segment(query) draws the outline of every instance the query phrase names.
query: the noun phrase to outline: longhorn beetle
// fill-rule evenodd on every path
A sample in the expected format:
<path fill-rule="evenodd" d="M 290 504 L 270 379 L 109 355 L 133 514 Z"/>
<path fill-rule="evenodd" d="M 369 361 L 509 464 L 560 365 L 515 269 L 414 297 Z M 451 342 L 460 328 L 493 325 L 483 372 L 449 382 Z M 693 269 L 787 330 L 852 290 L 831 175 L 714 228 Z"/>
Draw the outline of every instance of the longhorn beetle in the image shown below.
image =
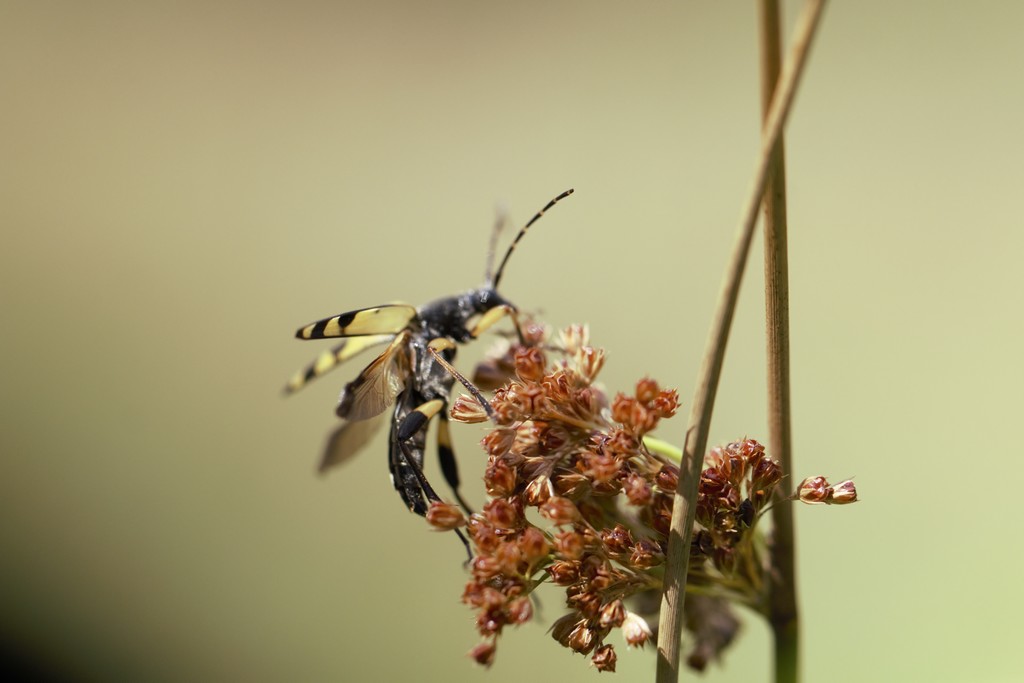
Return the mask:
<path fill-rule="evenodd" d="M 571 188 L 552 199 L 524 225 L 509 246 L 496 271 L 492 271 L 495 239 L 502 223 L 496 224 L 483 287 L 433 301 L 418 308 L 400 303 L 365 308 L 316 321 L 297 330 L 298 339 L 346 338 L 342 343 L 324 353 L 290 380 L 284 391 L 290 394 L 369 347 L 389 343 L 385 350 L 342 390 L 336 412 L 345 422 L 331 434 L 320 465 L 320 472 L 350 457 L 370 439 L 379 424 L 374 418 L 394 403 L 389 439 L 389 467 L 394 487 L 410 510 L 425 517 L 429 502 L 441 500 L 422 472 L 428 424 L 438 414 L 437 445 L 442 473 L 463 508 L 470 510 L 458 491 L 459 478 L 449 432 L 447 405 L 455 379 L 462 381 L 488 411 L 490 405 L 452 366 L 456 353 L 456 344 L 466 344 L 506 315 L 510 316 L 521 339 L 517 309 L 496 291 L 510 256 L 529 228 L 557 203 L 574 192 Z"/>

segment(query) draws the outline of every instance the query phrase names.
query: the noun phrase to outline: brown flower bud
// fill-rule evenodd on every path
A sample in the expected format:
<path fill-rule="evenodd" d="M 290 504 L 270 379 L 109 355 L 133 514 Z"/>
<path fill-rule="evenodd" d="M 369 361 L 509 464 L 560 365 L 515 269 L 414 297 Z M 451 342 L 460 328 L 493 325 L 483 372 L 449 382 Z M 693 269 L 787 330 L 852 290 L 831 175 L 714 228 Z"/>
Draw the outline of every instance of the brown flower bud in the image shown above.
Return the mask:
<path fill-rule="evenodd" d="M 572 501 L 563 497 L 552 497 L 540 507 L 540 513 L 556 525 L 565 525 L 573 523 L 579 519 L 579 512 Z"/>
<path fill-rule="evenodd" d="M 476 399 L 465 395 L 460 395 L 453 404 L 450 413 L 451 418 L 456 421 L 466 423 L 480 423 L 490 419 L 484 409 Z"/>
<path fill-rule="evenodd" d="M 519 388 L 515 395 L 519 412 L 525 417 L 531 417 L 541 413 L 545 409 L 546 396 L 542 387 L 536 384 L 531 384 Z"/>
<path fill-rule="evenodd" d="M 673 416 L 679 407 L 679 402 L 677 390 L 664 390 L 654 399 L 652 409 L 659 418 L 669 418 Z"/>
<path fill-rule="evenodd" d="M 587 654 L 593 649 L 596 644 L 596 635 L 594 631 L 586 625 L 586 622 L 580 622 L 573 630 L 569 636 L 568 641 L 568 647 L 577 652 L 583 654 Z"/>
<path fill-rule="evenodd" d="M 585 545 L 583 537 L 574 531 L 570 530 L 555 535 L 554 539 L 556 552 L 562 558 L 568 560 L 576 560 L 580 558 L 584 551 Z"/>
<path fill-rule="evenodd" d="M 476 625 L 477 629 L 480 634 L 486 636 L 497 634 L 501 631 L 506 622 L 506 616 L 503 610 L 499 609 L 486 609 L 477 614 Z"/>
<path fill-rule="evenodd" d="M 544 378 L 541 382 L 549 401 L 553 404 L 564 404 L 570 401 L 570 392 L 571 384 L 570 379 L 565 370 L 560 370 Z"/>
<path fill-rule="evenodd" d="M 560 424 L 554 423 L 543 423 L 539 421 L 534 421 L 535 427 L 543 426 L 538 435 L 538 445 L 541 455 L 550 454 L 562 448 L 569 440 L 569 434 L 566 428 Z"/>
<path fill-rule="evenodd" d="M 495 414 L 493 419 L 498 424 L 504 426 L 509 426 L 523 419 L 524 417 L 516 404 L 515 396 L 505 389 L 498 389 L 491 400 L 491 405 Z"/>
<path fill-rule="evenodd" d="M 426 514 L 426 519 L 429 524 L 440 530 L 451 530 L 462 526 L 466 524 L 466 520 L 460 509 L 455 505 L 438 501 L 432 501 Z"/>
<path fill-rule="evenodd" d="M 485 587 L 474 580 L 466 583 L 462 597 L 462 602 L 471 606 L 479 608 L 483 605 L 483 592 Z"/>
<path fill-rule="evenodd" d="M 500 456 L 508 452 L 511 448 L 515 440 L 517 430 L 508 428 L 500 428 L 493 430 L 486 435 L 482 442 L 485 450 L 492 456 Z"/>
<path fill-rule="evenodd" d="M 500 544 L 493 556 L 500 566 L 503 574 L 507 576 L 513 576 L 519 574 L 519 565 L 522 558 L 522 552 L 515 544 L 508 542 Z"/>
<path fill-rule="evenodd" d="M 490 610 L 494 609 L 504 605 L 506 601 L 506 597 L 498 590 L 490 586 L 484 586 L 476 584 L 480 589 L 474 592 L 473 596 L 478 601 L 474 606 Z M 467 592 L 470 587 L 467 586 Z"/>
<path fill-rule="evenodd" d="M 605 452 L 613 455 L 622 460 L 627 460 L 635 456 L 639 455 L 639 442 L 636 437 L 623 429 L 619 428 L 614 428 L 608 434 L 608 438 L 600 439 L 598 442 L 603 448 Z"/>
<path fill-rule="evenodd" d="M 542 474 L 532 479 L 526 486 L 524 492 L 524 496 L 528 504 L 534 506 L 540 506 L 546 503 L 553 495 L 553 488 L 550 480 L 547 475 Z"/>
<path fill-rule="evenodd" d="M 503 497 L 511 495 L 514 492 L 516 484 L 516 473 L 504 460 L 492 458 L 484 474 L 484 483 L 488 494 L 497 497 Z"/>
<path fill-rule="evenodd" d="M 750 462 L 755 461 L 765 456 L 765 450 L 763 445 L 753 439 L 745 439 L 744 441 L 735 443 L 729 446 Z"/>
<path fill-rule="evenodd" d="M 528 318 L 521 326 L 523 337 L 523 341 L 526 346 L 538 346 L 544 341 L 547 335 L 547 328 L 543 324 Z"/>
<path fill-rule="evenodd" d="M 627 611 L 621 628 L 623 636 L 627 643 L 631 647 L 643 647 L 648 640 L 652 637 L 652 633 L 651 629 L 645 620 L 637 614 Z"/>
<path fill-rule="evenodd" d="M 638 381 L 636 387 L 636 399 L 641 403 L 645 405 L 649 404 L 655 400 L 659 393 L 660 387 L 656 381 L 648 377 Z"/>
<path fill-rule="evenodd" d="M 599 672 L 615 672 L 617 657 L 612 644 L 606 644 L 597 648 L 592 656 L 591 663 Z"/>
<path fill-rule="evenodd" d="M 664 561 L 664 557 L 663 553 L 658 545 L 648 539 L 640 539 L 635 545 L 629 562 L 636 567 L 645 568 L 655 567 Z"/>
<path fill-rule="evenodd" d="M 470 535 L 474 543 L 480 552 L 487 554 L 493 553 L 501 541 L 495 530 L 489 523 L 484 520 L 479 518 L 479 514 L 471 517 L 469 525 Z"/>
<path fill-rule="evenodd" d="M 629 504 L 635 506 L 646 506 L 651 502 L 653 495 L 653 491 L 648 481 L 636 473 L 631 473 L 627 477 L 624 483 L 623 488 L 628 500 Z"/>
<path fill-rule="evenodd" d="M 562 560 L 555 562 L 546 569 L 552 580 L 556 585 L 567 586 L 576 582 L 579 578 L 578 563 L 571 561 Z"/>
<path fill-rule="evenodd" d="M 632 416 L 633 409 L 636 404 L 636 400 L 621 393 L 617 394 L 612 404 L 611 414 L 614 421 L 623 425 L 630 425 Z"/>
<path fill-rule="evenodd" d="M 678 483 L 679 471 L 677 467 L 670 465 L 664 465 L 656 476 L 656 483 L 659 488 L 666 493 L 673 494 L 676 490 Z"/>
<path fill-rule="evenodd" d="M 518 347 L 515 351 L 515 365 L 516 373 L 523 382 L 538 382 L 545 376 L 546 359 L 540 348 L 536 347 Z"/>
<path fill-rule="evenodd" d="M 719 467 L 711 466 L 706 468 L 701 472 L 698 490 L 700 495 L 715 498 L 719 497 L 731 485 L 727 476 L 723 473 Z"/>
<path fill-rule="evenodd" d="M 852 480 L 846 480 L 832 487 L 832 494 L 828 502 L 839 505 L 852 503 L 857 501 L 857 495 L 856 488 Z"/>
<path fill-rule="evenodd" d="M 626 611 L 621 600 L 616 599 L 606 604 L 601 608 L 599 616 L 599 624 L 602 628 L 617 627 L 621 626 L 625 619 Z"/>
<path fill-rule="evenodd" d="M 826 478 L 821 476 L 805 478 L 797 488 L 798 499 L 802 502 L 809 504 L 821 504 L 827 502 L 830 491 L 830 487 Z"/>
<path fill-rule="evenodd" d="M 525 623 L 531 619 L 533 615 L 533 611 L 532 604 L 529 598 L 524 596 L 513 600 L 509 602 L 506 608 L 511 623 L 519 625 Z"/>
<path fill-rule="evenodd" d="M 613 555 L 622 555 L 631 552 L 634 544 L 633 539 L 629 530 L 621 524 L 617 524 L 613 529 L 606 529 L 601 532 L 601 540 L 608 552 Z"/>
<path fill-rule="evenodd" d="M 470 651 L 469 655 L 476 663 L 489 668 L 493 663 L 496 651 L 496 646 L 493 640 L 480 643 Z"/>
<path fill-rule="evenodd" d="M 587 453 L 583 454 L 584 471 L 598 483 L 603 484 L 608 484 L 617 478 L 621 465 L 619 461 L 611 455 L 594 453 Z"/>
<path fill-rule="evenodd" d="M 764 490 L 768 492 L 781 480 L 782 472 L 780 464 L 776 461 L 768 457 L 761 457 L 754 461 L 751 477 L 751 490 Z"/>
<path fill-rule="evenodd" d="M 602 603 L 601 597 L 595 592 L 587 590 L 575 594 L 567 598 L 567 604 L 575 608 L 583 615 L 589 619 L 596 619 L 599 614 Z"/>
<path fill-rule="evenodd" d="M 550 545 L 544 533 L 535 527 L 529 525 L 518 538 L 517 544 L 521 551 L 524 560 L 531 565 L 541 559 L 547 557 L 550 552 Z"/>
<path fill-rule="evenodd" d="M 728 482 L 737 487 L 741 486 L 743 480 L 746 473 L 747 465 L 746 459 L 737 452 L 728 449 L 723 455 L 719 469 L 722 475 Z"/>
<path fill-rule="evenodd" d="M 605 560 L 597 555 L 588 555 L 581 563 L 580 571 L 581 575 L 586 581 L 588 590 L 599 592 L 603 592 L 614 583 L 614 579 Z"/>
<path fill-rule="evenodd" d="M 658 420 L 657 415 L 638 402 L 634 402 L 632 408 L 629 421 L 624 424 L 631 427 L 635 433 L 642 434 L 651 431 L 657 426 Z"/>
<path fill-rule="evenodd" d="M 587 420 L 591 420 L 593 416 L 598 414 L 605 406 L 603 394 L 592 387 L 585 387 L 574 392 L 573 401 L 575 402 L 577 412 Z"/>
<path fill-rule="evenodd" d="M 483 508 L 483 512 L 488 522 L 497 529 L 511 529 L 516 527 L 519 522 L 519 516 L 515 507 L 509 500 L 502 498 L 495 498 L 488 502 Z"/>
<path fill-rule="evenodd" d="M 501 568 L 499 563 L 493 556 L 477 555 L 471 562 L 471 568 L 472 574 L 477 581 L 485 581 L 494 577 L 501 573 Z"/>

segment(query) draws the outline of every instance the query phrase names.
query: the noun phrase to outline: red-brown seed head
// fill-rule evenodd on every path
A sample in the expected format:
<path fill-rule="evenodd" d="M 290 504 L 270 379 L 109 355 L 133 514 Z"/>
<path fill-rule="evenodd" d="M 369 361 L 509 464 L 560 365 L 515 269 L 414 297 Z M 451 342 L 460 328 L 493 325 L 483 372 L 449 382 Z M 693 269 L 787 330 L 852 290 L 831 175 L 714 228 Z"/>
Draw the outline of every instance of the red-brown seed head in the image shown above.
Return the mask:
<path fill-rule="evenodd" d="M 648 377 L 642 379 L 637 382 L 635 395 L 637 400 L 646 406 L 650 404 L 658 397 L 660 390 L 659 383 Z"/>
<path fill-rule="evenodd" d="M 450 411 L 450 415 L 453 420 L 464 423 L 479 423 L 487 421 L 489 418 L 484 409 L 476 399 L 465 395 L 460 395 L 454 402 Z"/>
<path fill-rule="evenodd" d="M 615 672 L 616 668 L 617 656 L 611 644 L 606 644 L 597 648 L 592 656 L 591 663 L 599 672 Z"/>
<path fill-rule="evenodd" d="M 804 479 L 797 488 L 797 494 L 800 501 L 809 504 L 822 504 L 828 501 L 830 489 L 827 479 L 822 476 L 817 476 Z"/>
<path fill-rule="evenodd" d="M 466 519 L 461 510 L 455 505 L 438 501 L 432 501 L 426 513 L 426 521 L 439 530 L 450 530 L 466 525 Z"/>
<path fill-rule="evenodd" d="M 494 640 L 489 640 L 479 644 L 470 651 L 469 655 L 476 663 L 489 668 L 493 663 L 496 651 L 496 646 Z"/>
<path fill-rule="evenodd" d="M 577 507 L 572 501 L 567 498 L 561 497 L 552 497 L 540 507 L 541 514 L 555 525 L 559 526 L 571 524 L 578 520 L 580 516 Z"/>
<path fill-rule="evenodd" d="M 852 480 L 846 480 L 832 487 L 832 493 L 829 503 L 840 505 L 852 503 L 857 501 L 857 495 L 856 488 Z"/>
<path fill-rule="evenodd" d="M 539 347 L 520 347 L 516 349 L 514 358 L 516 373 L 523 382 L 538 382 L 545 376 L 545 369 L 547 362 L 544 354 Z"/>

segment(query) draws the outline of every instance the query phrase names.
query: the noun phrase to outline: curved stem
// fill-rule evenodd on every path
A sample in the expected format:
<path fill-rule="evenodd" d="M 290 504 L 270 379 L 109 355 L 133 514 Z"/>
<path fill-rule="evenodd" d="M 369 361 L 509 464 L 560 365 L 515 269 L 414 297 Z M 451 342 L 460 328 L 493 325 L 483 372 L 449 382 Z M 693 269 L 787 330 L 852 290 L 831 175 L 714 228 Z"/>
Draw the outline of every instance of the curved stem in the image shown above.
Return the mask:
<path fill-rule="evenodd" d="M 657 676 L 658 683 L 674 683 L 678 680 L 680 637 L 682 627 L 684 590 L 700 472 L 706 445 L 712 410 L 740 285 L 775 146 L 790 110 L 799 80 L 808 57 L 810 45 L 824 5 L 824 0 L 808 0 L 801 13 L 790 55 L 782 74 L 763 131 L 761 151 L 750 192 L 742 211 L 733 251 L 727 266 L 699 375 L 684 446 L 684 457 L 674 501 L 659 622 Z"/>

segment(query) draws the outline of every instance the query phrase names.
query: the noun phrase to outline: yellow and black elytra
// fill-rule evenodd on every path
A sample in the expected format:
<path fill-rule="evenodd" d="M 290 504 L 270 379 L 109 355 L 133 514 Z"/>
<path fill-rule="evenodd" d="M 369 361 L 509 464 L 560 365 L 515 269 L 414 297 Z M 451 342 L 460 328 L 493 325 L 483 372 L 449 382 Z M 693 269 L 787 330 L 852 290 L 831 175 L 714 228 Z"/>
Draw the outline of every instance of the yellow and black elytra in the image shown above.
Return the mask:
<path fill-rule="evenodd" d="M 504 316 L 511 317 L 519 334 L 516 308 L 496 292 L 508 259 L 526 232 L 544 213 L 573 192 L 571 188 L 554 198 L 530 219 L 513 239 L 496 271 L 492 271 L 494 251 L 492 244 L 484 286 L 461 294 L 432 301 L 418 308 L 403 303 L 364 308 L 317 321 L 297 330 L 298 339 L 345 338 L 342 343 L 320 355 L 311 365 L 296 374 L 287 384 L 285 393 L 292 393 L 365 349 L 387 343 L 385 350 L 342 390 L 336 412 L 345 421 L 330 437 L 319 467 L 321 472 L 351 456 L 371 438 L 379 424 L 374 418 L 394 403 L 389 442 L 389 467 L 394 487 L 411 511 L 425 516 L 429 501 L 440 500 L 422 471 L 429 420 L 438 415 L 437 444 L 442 473 L 462 506 L 469 510 L 458 491 L 459 477 L 449 432 L 447 406 L 454 382 L 458 379 L 488 408 L 487 402 L 452 366 L 458 344 L 469 342 Z"/>

